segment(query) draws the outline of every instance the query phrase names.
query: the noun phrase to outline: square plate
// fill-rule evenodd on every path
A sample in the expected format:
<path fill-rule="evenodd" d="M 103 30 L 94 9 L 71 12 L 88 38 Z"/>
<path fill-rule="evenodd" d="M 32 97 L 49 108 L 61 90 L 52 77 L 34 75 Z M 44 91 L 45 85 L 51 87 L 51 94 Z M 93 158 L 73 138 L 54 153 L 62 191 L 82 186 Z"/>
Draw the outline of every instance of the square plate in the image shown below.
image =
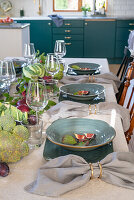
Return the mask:
<path fill-rule="evenodd" d="M 44 148 L 43 155 L 43 156 L 46 160 L 50 160 L 56 158 L 60 156 L 65 156 L 69 154 L 73 154 L 76 155 L 83 157 L 88 163 L 92 162 L 90 163 L 95 163 L 100 161 L 104 158 L 109 154 L 113 152 L 113 146 L 112 142 L 108 144 L 94 150 L 90 151 L 83 151 L 85 152 L 79 151 L 73 151 L 66 149 L 64 149 L 64 148 L 53 143 L 47 139 L 46 140 Z"/>

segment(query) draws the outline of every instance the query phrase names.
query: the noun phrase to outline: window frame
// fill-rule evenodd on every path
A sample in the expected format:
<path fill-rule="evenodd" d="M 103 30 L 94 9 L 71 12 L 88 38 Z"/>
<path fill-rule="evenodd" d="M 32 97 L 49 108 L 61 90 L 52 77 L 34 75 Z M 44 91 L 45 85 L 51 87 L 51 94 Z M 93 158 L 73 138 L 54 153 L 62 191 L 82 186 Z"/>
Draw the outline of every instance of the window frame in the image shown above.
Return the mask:
<path fill-rule="evenodd" d="M 81 12 L 82 2 L 82 0 L 78 0 L 78 10 L 55 10 L 55 0 L 53 0 L 53 11 L 56 12 Z"/>
<path fill-rule="evenodd" d="M 53 12 L 83 12 L 81 10 L 82 4 L 82 0 L 78 0 L 78 10 L 55 10 L 55 0 L 53 0 Z M 106 12 L 107 10 L 108 4 L 108 0 L 104 1 L 106 2 L 105 9 Z"/>

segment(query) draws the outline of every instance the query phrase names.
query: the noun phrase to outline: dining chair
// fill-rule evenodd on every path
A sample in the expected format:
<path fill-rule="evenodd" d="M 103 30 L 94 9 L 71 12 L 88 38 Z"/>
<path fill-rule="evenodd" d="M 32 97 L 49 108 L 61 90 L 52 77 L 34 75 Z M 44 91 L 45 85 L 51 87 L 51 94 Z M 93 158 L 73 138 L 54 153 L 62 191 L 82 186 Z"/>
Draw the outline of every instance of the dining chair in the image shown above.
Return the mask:
<path fill-rule="evenodd" d="M 129 129 L 125 132 L 125 136 L 128 144 L 130 140 L 133 133 L 134 127 L 134 77 L 132 80 L 128 79 L 124 82 L 124 87 L 123 92 L 121 96 L 121 98 L 119 102 L 120 105 L 128 109 L 129 109 L 130 113 L 130 125 Z"/>
<path fill-rule="evenodd" d="M 126 46 L 125 45 L 124 52 L 124 56 L 122 60 L 121 64 L 117 73 L 116 76 L 120 78 L 120 81 L 123 81 L 125 75 L 130 62 L 134 61 L 132 60 L 134 59 L 130 56 L 130 52 L 128 47 Z"/>
<path fill-rule="evenodd" d="M 123 92 L 125 84 L 124 85 L 125 81 L 130 80 L 134 78 L 134 62 L 131 62 L 129 66 L 128 67 L 123 80 L 121 83 L 121 84 L 118 90 L 120 91 L 116 94 L 117 103 L 124 105 L 123 104 L 124 100 L 125 96 L 125 94 L 123 98 L 122 94 L 125 92 Z"/>

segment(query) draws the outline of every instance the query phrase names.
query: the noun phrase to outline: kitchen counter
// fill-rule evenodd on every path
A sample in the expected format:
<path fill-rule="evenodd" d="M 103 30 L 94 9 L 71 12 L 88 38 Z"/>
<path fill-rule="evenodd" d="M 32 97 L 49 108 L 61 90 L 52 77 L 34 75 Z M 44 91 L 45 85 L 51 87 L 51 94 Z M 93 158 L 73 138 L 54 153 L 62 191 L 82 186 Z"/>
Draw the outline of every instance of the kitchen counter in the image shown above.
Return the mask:
<path fill-rule="evenodd" d="M 0 29 L 22 29 L 29 26 L 31 25 L 27 23 L 28 24 L 24 23 L 25 24 L 21 23 L 14 23 L 10 24 L 2 23 L 4 24 L 0 24 Z"/>
<path fill-rule="evenodd" d="M 96 20 L 96 21 L 101 19 L 110 20 L 108 19 L 121 20 L 130 20 L 134 19 L 134 17 L 130 17 L 116 16 L 117 17 L 113 16 L 104 16 L 106 17 L 102 16 L 103 17 L 99 16 L 89 16 L 85 17 L 76 15 L 77 16 L 73 15 L 71 16 L 63 16 L 62 15 L 63 19 L 77 20 L 81 19 L 82 20 L 87 20 L 85 19 L 92 20 Z M 51 18 L 49 17 L 41 16 L 39 17 L 18 17 L 12 18 L 15 20 L 51 20 Z"/>
<path fill-rule="evenodd" d="M 0 25 L 0 43 L 2 47 L 4 47 L 5 48 L 0 48 L 0 59 L 4 60 L 3 59 L 8 56 L 9 57 L 19 57 L 23 56 L 23 52 L 24 46 L 25 43 L 29 43 L 30 41 L 30 29 L 29 31 L 30 24 L 26 23 L 27 24 L 13 23 L 13 24 L 5 25 Z"/>

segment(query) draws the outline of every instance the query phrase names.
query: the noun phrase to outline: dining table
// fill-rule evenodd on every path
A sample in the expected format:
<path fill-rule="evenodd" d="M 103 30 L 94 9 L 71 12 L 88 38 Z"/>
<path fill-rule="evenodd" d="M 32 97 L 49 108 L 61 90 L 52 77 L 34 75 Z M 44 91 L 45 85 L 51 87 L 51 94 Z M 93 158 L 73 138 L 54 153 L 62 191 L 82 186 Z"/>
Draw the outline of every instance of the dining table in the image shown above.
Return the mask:
<path fill-rule="evenodd" d="M 127 200 L 125 199 L 133 200 L 134 196 L 134 190 L 124 188 L 109 184 L 97 178 L 91 180 L 83 186 L 71 191 L 64 194 L 58 197 L 49 197 L 31 194 L 24 190 L 24 186 L 25 187 L 36 179 L 38 170 L 42 165 L 48 162 L 43 156 L 43 152 L 46 139 L 46 135 L 45 130 L 50 124 L 49 119 L 48 121 L 45 117 L 44 122 L 44 128 L 43 132 L 44 142 L 40 147 L 32 151 L 25 157 L 24 157 L 19 161 L 15 163 L 9 163 L 10 170 L 10 174 L 6 177 L 0 177 L 0 200 L 54 200 L 52 199 L 61 200 L 89 200 L 87 199 L 96 200 L 116 200 L 114 199 L 123 200 Z M 102 120 L 106 122 L 112 126 L 116 130 L 116 135 L 113 141 L 113 152 L 127 152 L 129 151 L 127 143 L 125 138 L 121 119 L 119 115 L 115 112 L 110 111 L 112 112 L 103 114 L 99 113 L 88 114 L 85 118 Z M 109 73 L 109 65 L 107 59 L 103 58 L 64 58 L 66 66 L 71 63 L 79 62 L 83 62 L 96 63 L 101 65 L 101 69 L 100 73 Z M 104 86 L 105 90 L 105 101 L 110 103 L 111 102 L 116 102 L 116 98 L 112 84 L 106 84 L 99 83 Z"/>

